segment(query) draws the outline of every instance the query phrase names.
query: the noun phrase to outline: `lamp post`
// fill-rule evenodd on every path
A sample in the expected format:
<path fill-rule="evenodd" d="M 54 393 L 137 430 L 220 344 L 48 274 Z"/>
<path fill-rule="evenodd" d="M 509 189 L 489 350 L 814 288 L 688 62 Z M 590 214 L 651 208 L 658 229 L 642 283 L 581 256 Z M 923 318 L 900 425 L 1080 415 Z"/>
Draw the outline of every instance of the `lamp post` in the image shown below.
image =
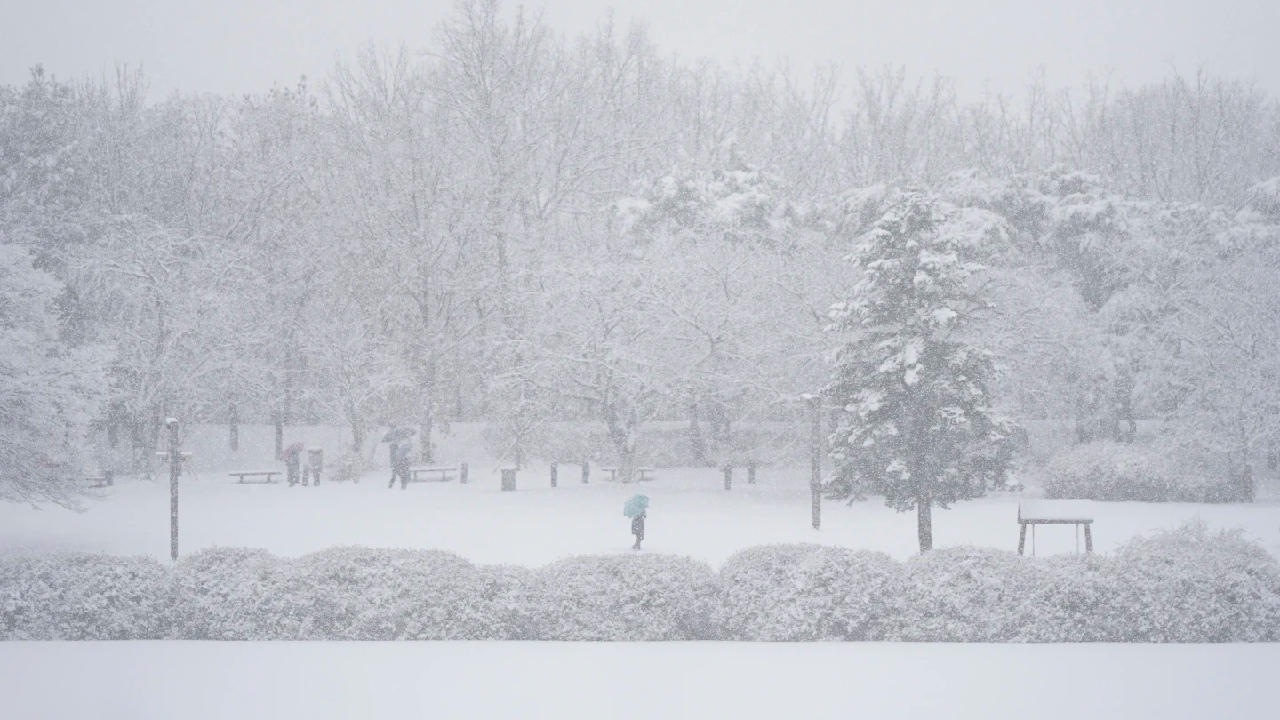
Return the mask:
<path fill-rule="evenodd" d="M 178 496 L 178 481 L 181 468 L 182 457 L 179 448 L 179 424 L 176 418 L 167 418 L 165 423 L 170 432 L 170 447 L 169 452 L 171 501 L 170 505 L 171 515 L 171 558 L 176 561 L 178 557 Z"/>
<path fill-rule="evenodd" d="M 811 515 L 812 525 L 815 530 L 820 529 L 821 517 L 821 473 L 822 455 L 824 443 L 822 436 L 822 410 L 821 395 L 816 395 L 807 394 L 802 397 L 808 402 L 811 419 L 811 477 L 810 481 L 811 497 Z"/>

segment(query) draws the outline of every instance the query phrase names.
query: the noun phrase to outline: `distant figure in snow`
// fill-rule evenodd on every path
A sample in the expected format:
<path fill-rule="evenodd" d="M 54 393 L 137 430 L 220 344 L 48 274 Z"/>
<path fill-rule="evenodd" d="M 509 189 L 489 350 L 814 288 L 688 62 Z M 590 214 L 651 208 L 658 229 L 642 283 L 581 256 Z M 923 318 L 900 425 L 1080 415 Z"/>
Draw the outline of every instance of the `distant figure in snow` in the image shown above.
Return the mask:
<path fill-rule="evenodd" d="M 410 467 L 413 449 L 413 443 L 407 440 L 400 445 L 400 450 L 398 458 L 398 469 L 401 481 L 401 489 L 406 489 L 410 481 Z"/>
<path fill-rule="evenodd" d="M 641 513 L 633 517 L 631 523 L 631 532 L 636 538 L 635 544 L 632 547 L 633 550 L 641 550 L 641 542 L 644 538 L 645 522 L 647 512 L 642 511 Z"/>
<path fill-rule="evenodd" d="M 288 486 L 292 486 L 298 484 L 301 480 L 301 455 L 304 447 L 302 443 L 294 442 L 284 449 L 284 460 L 286 464 Z"/>
<path fill-rule="evenodd" d="M 392 443 L 392 476 L 388 488 L 393 488 L 398 476 L 400 480 L 402 490 L 407 488 L 410 478 L 410 464 L 413 446 L 411 442 L 406 440 L 399 444 Z"/>
<path fill-rule="evenodd" d="M 390 489 L 394 487 L 399 471 L 399 444 L 396 442 L 390 442 L 389 449 L 390 464 L 392 475 L 388 487 Z"/>
<path fill-rule="evenodd" d="M 319 487 L 321 473 L 323 465 L 323 452 L 321 448 L 316 447 L 308 448 L 308 461 L 307 466 L 303 468 L 303 486 L 307 485 L 309 476 L 314 479 L 314 484 Z"/>

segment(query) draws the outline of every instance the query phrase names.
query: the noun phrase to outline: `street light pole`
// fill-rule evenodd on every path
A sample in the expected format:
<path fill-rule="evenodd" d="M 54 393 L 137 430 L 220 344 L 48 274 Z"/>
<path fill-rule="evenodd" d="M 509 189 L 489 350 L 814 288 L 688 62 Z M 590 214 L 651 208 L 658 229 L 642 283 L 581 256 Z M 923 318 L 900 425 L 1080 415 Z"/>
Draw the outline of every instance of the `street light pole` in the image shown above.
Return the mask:
<path fill-rule="evenodd" d="M 178 482 L 182 459 L 179 449 L 179 424 L 176 418 L 167 418 L 165 423 L 170 432 L 170 445 L 169 452 L 171 501 L 170 505 L 171 515 L 171 558 L 176 561 L 178 557 Z"/>
<path fill-rule="evenodd" d="M 807 398 L 809 405 L 811 417 L 811 509 L 812 525 L 815 530 L 820 529 L 821 517 L 821 468 L 823 445 L 822 433 L 821 396 L 810 394 Z"/>

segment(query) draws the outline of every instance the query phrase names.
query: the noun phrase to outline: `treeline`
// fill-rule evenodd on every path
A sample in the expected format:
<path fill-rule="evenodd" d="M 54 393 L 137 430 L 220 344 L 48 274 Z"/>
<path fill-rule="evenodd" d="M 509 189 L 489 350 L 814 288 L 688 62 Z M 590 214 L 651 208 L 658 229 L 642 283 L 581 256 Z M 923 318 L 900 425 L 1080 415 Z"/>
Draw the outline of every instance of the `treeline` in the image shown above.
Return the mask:
<path fill-rule="evenodd" d="M 58 81 L 36 68 L 26 86 L 0 88 L 0 241 L 8 344 L 24 342 L 32 354 L 6 379 L 11 416 L 29 439 L 7 464 L 8 495 L 48 497 L 43 479 L 18 488 L 18 476 L 52 479 L 94 427 L 149 462 L 164 417 L 201 421 L 341 422 L 357 446 L 376 425 L 487 418 L 515 451 L 534 446 L 546 419 L 577 417 L 601 421 L 619 455 L 633 455 L 639 424 L 654 418 L 690 418 L 698 452 L 710 457 L 732 446 L 733 424 L 747 418 L 788 417 L 796 397 L 826 382 L 827 308 L 854 287 L 850 239 L 873 222 L 884 187 L 920 184 L 959 207 L 982 207 L 1008 222 L 990 259 L 1000 289 L 991 325 L 1017 361 L 1007 394 L 1030 412 L 1089 417 L 1183 411 L 1256 444 L 1261 433 L 1225 402 L 1262 403 L 1228 389 L 1187 385 L 1205 366 L 1230 379 L 1208 335 L 1177 340 L 1153 327 L 1183 326 L 1193 312 L 1202 331 L 1249 343 L 1240 306 L 1265 319 L 1266 266 L 1258 256 L 1280 203 L 1265 181 L 1280 174 L 1280 105 L 1246 83 L 1199 73 L 1137 88 L 1054 89 L 1036 77 L 1018 94 L 962 104 L 945 77 L 917 85 L 900 70 L 844 74 L 822 67 L 807 75 L 758 65 L 742 72 L 661 56 L 642 27 L 620 29 L 606 19 L 593 33 L 567 40 L 532 16 L 504 11 L 496 0 L 469 0 L 419 41 L 424 50 L 366 51 L 320 81 L 239 97 L 178 94 L 148 102 L 145 74 L 124 68 L 101 80 Z M 1265 355 L 1270 337 L 1257 325 L 1261 338 L 1231 362 Z M 1219 305 L 1203 306 L 1201 288 L 1216 288 Z M 1260 361 L 1236 385 L 1266 372 Z"/>

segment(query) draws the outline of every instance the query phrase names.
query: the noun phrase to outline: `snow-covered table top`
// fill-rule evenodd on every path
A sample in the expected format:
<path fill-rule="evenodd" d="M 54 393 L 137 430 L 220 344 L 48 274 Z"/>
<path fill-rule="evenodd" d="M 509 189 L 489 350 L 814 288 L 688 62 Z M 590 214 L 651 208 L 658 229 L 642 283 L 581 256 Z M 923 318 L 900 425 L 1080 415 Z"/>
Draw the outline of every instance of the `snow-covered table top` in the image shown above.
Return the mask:
<path fill-rule="evenodd" d="M 1093 510 L 1091 501 L 1083 500 L 1033 500 L 1019 502 L 1019 522 L 1026 523 L 1079 523 L 1084 524 L 1093 522 Z"/>

